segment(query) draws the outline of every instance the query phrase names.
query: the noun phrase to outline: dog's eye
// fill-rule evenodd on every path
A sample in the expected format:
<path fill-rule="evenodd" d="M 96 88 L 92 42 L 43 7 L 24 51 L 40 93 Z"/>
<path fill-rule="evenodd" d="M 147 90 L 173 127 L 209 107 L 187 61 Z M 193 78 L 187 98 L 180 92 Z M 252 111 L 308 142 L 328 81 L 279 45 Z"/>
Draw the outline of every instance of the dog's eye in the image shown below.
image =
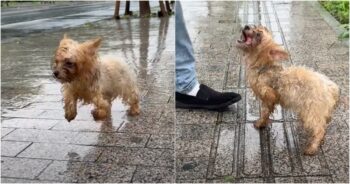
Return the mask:
<path fill-rule="evenodd" d="M 65 59 L 65 65 L 69 67 L 71 67 L 75 64 L 68 59 Z"/>

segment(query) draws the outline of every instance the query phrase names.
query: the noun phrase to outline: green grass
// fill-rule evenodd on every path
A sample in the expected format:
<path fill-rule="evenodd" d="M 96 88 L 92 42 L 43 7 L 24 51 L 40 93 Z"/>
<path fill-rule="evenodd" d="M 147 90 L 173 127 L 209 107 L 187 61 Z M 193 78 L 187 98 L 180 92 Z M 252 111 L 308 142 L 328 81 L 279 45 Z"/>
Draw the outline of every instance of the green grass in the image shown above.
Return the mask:
<path fill-rule="evenodd" d="M 235 180 L 233 176 L 224 176 L 223 180 L 225 184 L 226 183 L 233 183 Z"/>
<path fill-rule="evenodd" d="M 340 39 L 349 38 L 349 1 L 320 1 L 320 3 L 333 17 L 339 21 L 342 25 L 341 25 L 346 31 L 339 35 L 339 37 Z"/>

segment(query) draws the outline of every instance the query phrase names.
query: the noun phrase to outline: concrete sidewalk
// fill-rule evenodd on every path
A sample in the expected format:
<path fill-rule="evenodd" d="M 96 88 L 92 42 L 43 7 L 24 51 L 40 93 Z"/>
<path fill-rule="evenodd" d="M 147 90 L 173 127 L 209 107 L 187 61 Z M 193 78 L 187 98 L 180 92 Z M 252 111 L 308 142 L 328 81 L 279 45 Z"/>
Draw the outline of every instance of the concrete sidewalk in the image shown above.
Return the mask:
<path fill-rule="evenodd" d="M 199 80 L 204 83 L 220 91 L 232 91 L 240 93 L 243 98 L 240 102 L 230 107 L 230 110 L 221 113 L 209 111 L 176 109 L 177 124 L 176 129 L 176 182 L 341 182 L 348 183 L 349 161 L 348 153 L 349 137 L 348 112 L 349 72 L 349 55 L 348 48 L 340 44 L 336 34 L 328 24 L 324 21 L 310 2 L 248 2 L 182 2 L 184 15 L 198 60 L 196 64 Z M 295 115 L 280 108 L 274 113 L 272 126 L 260 131 L 253 128 L 253 122 L 259 118 L 259 102 L 255 98 L 246 83 L 245 70 L 241 57 L 234 45 L 239 36 L 241 27 L 246 24 L 260 24 L 266 25 L 271 29 L 276 40 L 290 52 L 291 58 L 285 65 L 305 65 L 327 75 L 341 87 L 341 101 L 327 130 L 325 141 L 319 153 L 313 157 L 303 155 L 302 151 L 307 140 L 306 134 L 298 125 Z"/>
<path fill-rule="evenodd" d="M 2 65 L 2 101 L 1 182 L 160 182 L 174 182 L 174 98 L 173 94 L 175 42 L 174 16 L 167 18 L 104 20 L 86 26 L 55 31 L 48 33 L 32 34 L 1 45 Z M 81 42 L 101 35 L 103 39 L 100 54 L 110 54 L 123 59 L 136 71 L 142 96 L 142 114 L 137 117 L 127 117 L 126 112 L 126 107 L 119 101 L 114 102 L 112 110 L 113 122 L 94 122 L 90 113 L 91 107 L 87 106 L 80 107 L 76 119 L 69 123 L 64 118 L 62 99 L 60 91 L 60 84 L 52 79 L 50 65 L 55 50 L 64 33 Z"/>

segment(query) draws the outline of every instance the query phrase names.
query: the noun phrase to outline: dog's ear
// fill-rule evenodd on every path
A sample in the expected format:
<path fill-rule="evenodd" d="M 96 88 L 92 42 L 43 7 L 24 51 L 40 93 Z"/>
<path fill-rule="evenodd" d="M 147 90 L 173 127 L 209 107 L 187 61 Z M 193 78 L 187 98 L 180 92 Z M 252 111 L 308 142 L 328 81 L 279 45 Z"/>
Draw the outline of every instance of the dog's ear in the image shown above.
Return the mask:
<path fill-rule="evenodd" d="M 284 49 L 280 48 L 274 48 L 269 51 L 269 56 L 272 61 L 281 61 L 288 60 L 289 55 L 288 54 Z"/>
<path fill-rule="evenodd" d="M 89 40 L 81 44 L 82 47 L 86 48 L 88 52 L 92 54 L 96 54 L 96 52 L 100 46 L 102 41 L 102 40 L 99 36 L 98 38 L 91 40 Z"/>

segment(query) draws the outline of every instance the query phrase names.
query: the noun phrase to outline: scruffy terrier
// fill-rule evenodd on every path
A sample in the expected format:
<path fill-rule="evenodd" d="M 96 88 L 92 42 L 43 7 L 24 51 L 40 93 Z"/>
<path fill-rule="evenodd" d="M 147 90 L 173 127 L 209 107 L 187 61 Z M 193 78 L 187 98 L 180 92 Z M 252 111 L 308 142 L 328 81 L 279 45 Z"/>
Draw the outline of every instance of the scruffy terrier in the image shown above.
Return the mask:
<path fill-rule="evenodd" d="M 111 114 L 111 108 L 112 102 L 116 97 L 121 97 L 124 103 L 129 105 L 130 107 L 128 111 L 129 115 L 137 115 L 140 113 L 139 100 L 139 92 L 134 73 L 132 73 L 127 64 L 119 60 L 112 57 L 104 57 L 100 59 L 97 52 L 101 43 L 101 39 L 90 40 L 83 43 L 79 43 L 69 38 L 65 34 L 62 40 L 61 40 L 54 56 L 53 66 L 52 64 L 53 75 L 62 85 L 64 103 L 65 117 L 69 122 L 75 118 L 77 114 L 77 102 L 81 101 L 85 104 L 93 104 L 95 108 L 91 112 L 95 120 L 105 120 L 109 118 Z"/>
<path fill-rule="evenodd" d="M 340 95 L 339 87 L 326 76 L 303 67 L 291 66 L 293 67 L 283 68 L 280 62 L 288 59 L 289 56 L 287 52 L 273 40 L 271 32 L 266 28 L 262 26 L 247 26 L 243 28 L 241 35 L 241 39 L 237 41 L 237 47 L 243 51 L 245 60 L 247 67 L 247 79 L 250 86 L 257 97 L 261 99 L 262 103 L 261 117 L 253 124 L 257 128 L 264 128 L 269 122 L 269 116 L 274 110 L 276 104 L 280 104 L 283 107 L 295 111 L 299 116 L 305 129 L 310 131 L 312 135 L 308 145 L 304 151 L 305 155 L 315 155 L 325 135 L 326 128 L 331 119 L 331 115 L 334 110 Z"/>

